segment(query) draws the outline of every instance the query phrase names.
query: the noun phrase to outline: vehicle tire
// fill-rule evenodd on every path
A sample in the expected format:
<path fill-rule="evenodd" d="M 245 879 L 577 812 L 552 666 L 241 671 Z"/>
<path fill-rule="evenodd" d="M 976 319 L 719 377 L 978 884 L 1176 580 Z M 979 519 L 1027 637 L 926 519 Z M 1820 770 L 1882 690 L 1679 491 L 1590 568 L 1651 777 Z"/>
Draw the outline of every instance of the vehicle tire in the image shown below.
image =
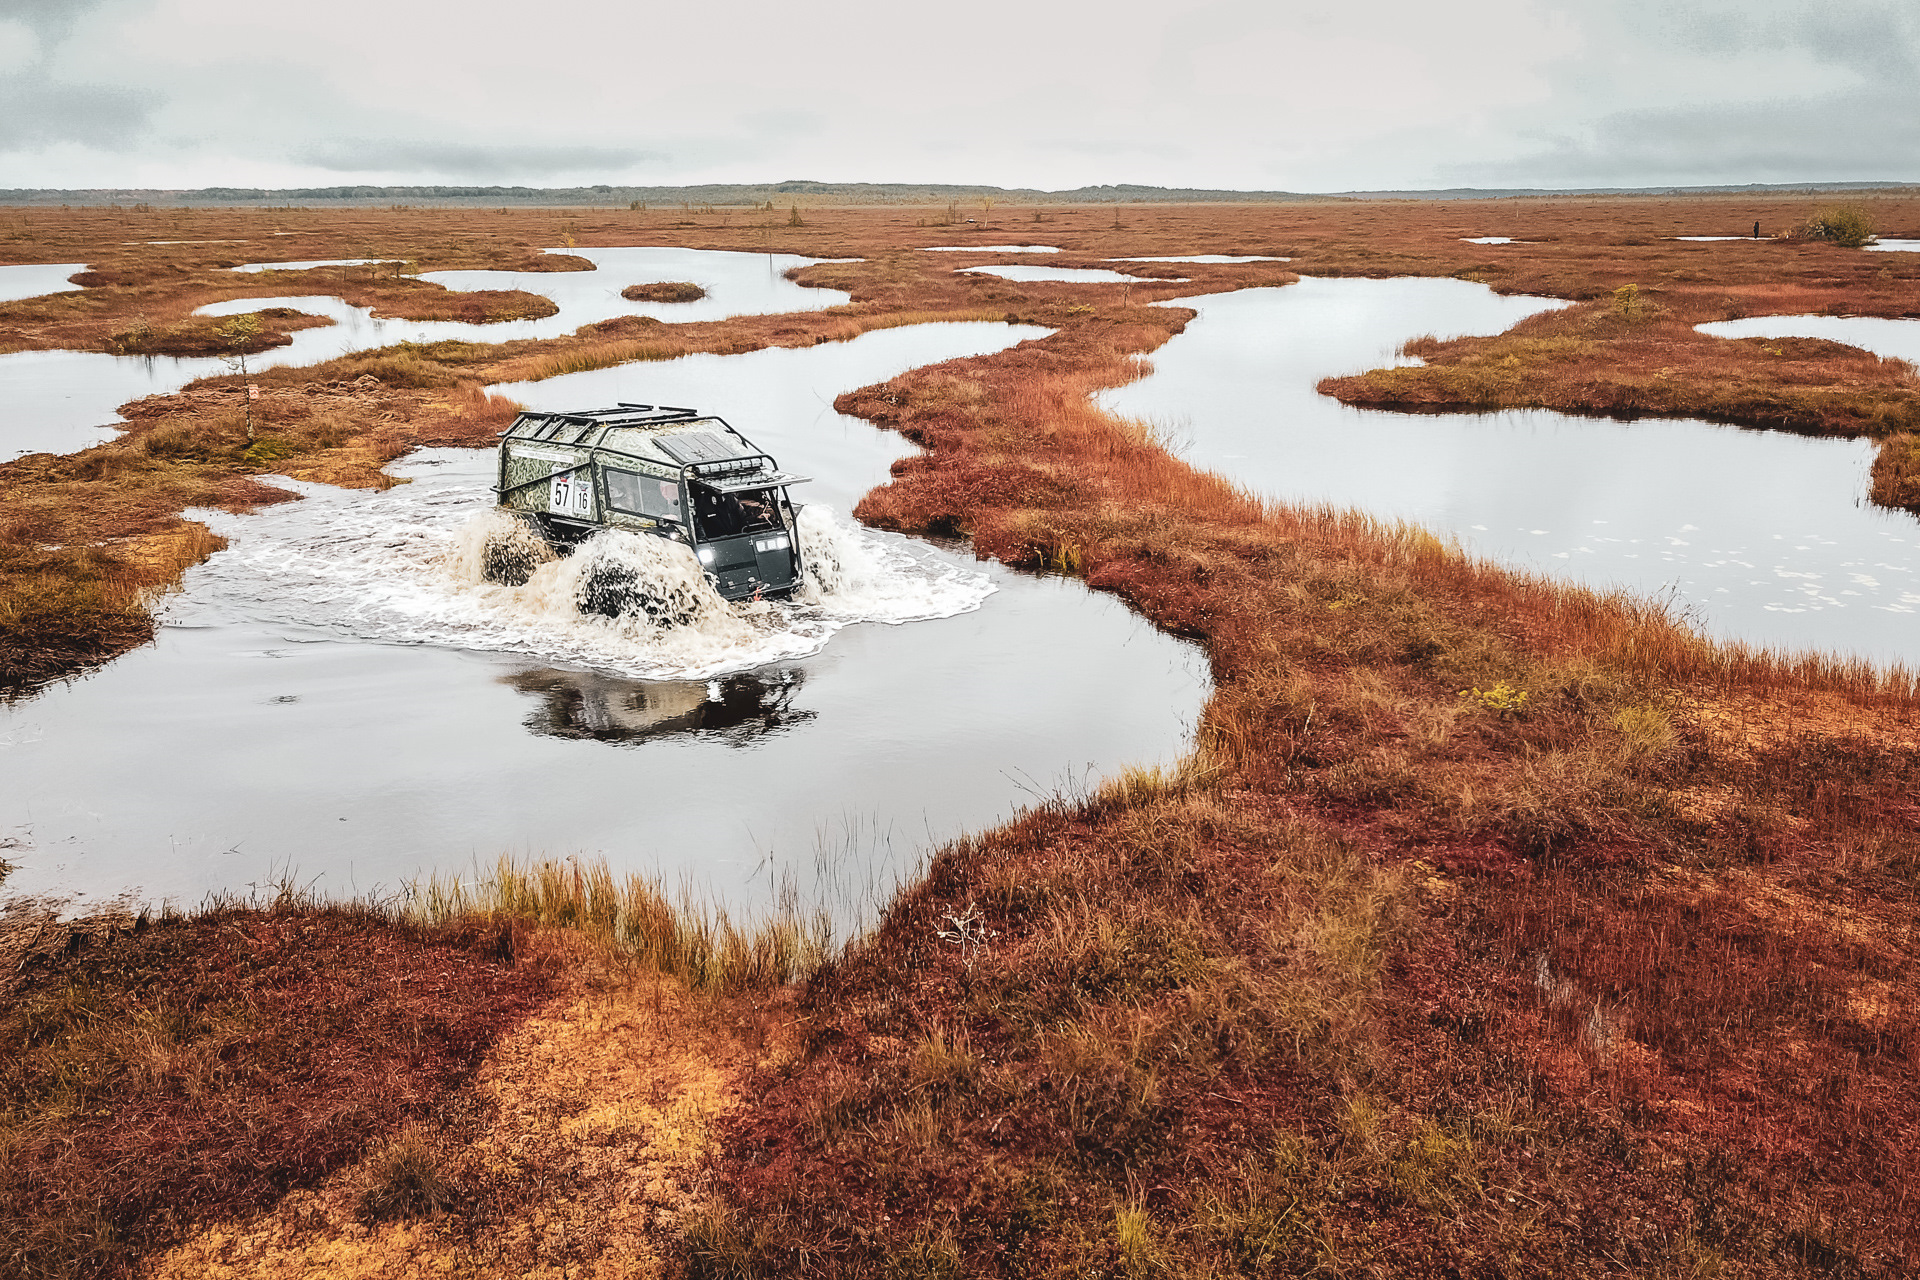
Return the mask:
<path fill-rule="evenodd" d="M 524 585 L 538 566 L 555 558 L 554 550 L 537 523 L 526 517 L 512 516 L 512 522 L 488 533 L 481 550 L 481 576 L 484 581 L 515 587 Z"/>
<path fill-rule="evenodd" d="M 692 621 L 695 610 L 687 603 L 676 599 L 659 585 L 644 578 L 630 566 L 596 558 L 582 574 L 575 601 L 582 613 L 614 618 L 644 616 L 659 626 L 680 626 Z"/>

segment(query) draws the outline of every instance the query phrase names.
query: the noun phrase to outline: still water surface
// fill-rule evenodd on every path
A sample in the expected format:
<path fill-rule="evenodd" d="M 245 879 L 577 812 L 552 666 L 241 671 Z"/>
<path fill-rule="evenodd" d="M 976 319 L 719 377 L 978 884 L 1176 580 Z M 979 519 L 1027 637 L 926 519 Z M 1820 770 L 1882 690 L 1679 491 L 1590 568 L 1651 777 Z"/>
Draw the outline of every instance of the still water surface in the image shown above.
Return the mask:
<path fill-rule="evenodd" d="M 1069 268 L 1015 264 L 962 267 L 963 272 L 990 275 L 1017 282 L 1122 283 L 1140 283 L 1145 278 L 1099 268 Z M 1157 280 L 1152 283 L 1167 283 Z"/>
<path fill-rule="evenodd" d="M 1280 257 L 1249 255 L 1196 254 L 1148 257 L 1112 258 L 1107 261 L 1125 262 L 1223 264 L 1241 264 L 1253 262 L 1287 262 L 1293 260 L 1289 257 Z"/>
<path fill-rule="evenodd" d="M 424 451 L 393 467 L 411 482 L 382 494 L 296 486 L 307 497 L 244 517 L 206 515 L 232 546 L 187 575 L 185 592 L 167 603 L 158 643 L 0 713 L 0 832 L 20 868 L 7 890 L 196 899 L 290 875 L 330 893 L 369 892 L 429 871 L 461 873 L 502 853 L 590 856 L 687 883 L 738 909 L 761 906 L 783 881 L 850 920 L 864 891 L 912 872 L 922 851 L 967 830 L 985 828 L 1054 788 L 1081 786 L 1127 763 L 1169 762 L 1182 754 L 1209 686 L 1203 656 L 1073 581 L 1017 574 L 950 549 L 856 528 L 843 514 L 909 446 L 830 408 L 836 394 L 929 362 L 1003 348 L 1038 331 L 972 323 L 883 330 L 846 343 L 628 366 L 500 389 L 537 407 L 575 407 L 627 400 L 689 404 L 720 412 L 792 470 L 817 477 L 797 495 L 836 511 L 831 534 L 863 573 L 832 596 L 678 644 L 638 628 L 557 622 L 510 589 L 480 586 L 455 568 L 463 527 L 491 504 L 489 451 Z"/>
<path fill-rule="evenodd" d="M 33 264 L 0 266 L 0 302 L 8 302 L 78 290 L 83 287 L 70 282 L 67 277 L 87 269 L 86 264 L 77 263 L 59 264 Z"/>
<path fill-rule="evenodd" d="M 1920 320 L 1875 317 L 1810 315 L 1775 315 L 1701 324 L 1695 327 L 1699 332 L 1726 338 L 1767 337 L 1804 337 L 1819 338 L 1861 348 L 1881 356 L 1920 362 Z"/>
<path fill-rule="evenodd" d="M 1396 351 L 1414 335 L 1492 334 L 1557 301 L 1499 297 L 1483 286 L 1455 280 L 1304 280 L 1294 286 L 1180 300 L 1200 317 L 1151 356 L 1153 375 L 1101 398 L 1113 411 L 1160 421 L 1192 461 L 1278 498 L 1356 508 L 1414 522 L 1459 539 L 1470 551 L 1522 568 L 1666 599 L 1710 635 L 1789 649 L 1817 648 L 1914 665 L 1920 660 L 1920 521 L 1865 504 L 1872 446 L 1681 420 L 1612 421 L 1544 412 L 1415 415 L 1348 408 L 1314 390 L 1320 378 L 1409 361 Z"/>

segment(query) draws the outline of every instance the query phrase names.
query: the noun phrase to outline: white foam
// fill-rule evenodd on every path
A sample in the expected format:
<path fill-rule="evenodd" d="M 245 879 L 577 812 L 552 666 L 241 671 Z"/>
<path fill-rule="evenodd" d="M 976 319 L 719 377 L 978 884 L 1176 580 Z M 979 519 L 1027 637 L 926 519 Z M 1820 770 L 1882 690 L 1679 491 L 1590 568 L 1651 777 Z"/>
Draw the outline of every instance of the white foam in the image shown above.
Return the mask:
<path fill-rule="evenodd" d="M 568 556 L 539 563 L 522 586 L 486 582 L 481 572 L 484 541 L 505 528 L 486 487 L 422 475 L 419 481 L 374 496 L 279 480 L 305 497 L 242 518 L 211 511 L 194 513 L 231 541 L 229 549 L 196 571 L 192 595 L 170 607 L 169 622 L 192 625 L 198 608 L 307 625 L 364 639 L 516 653 L 642 678 L 701 678 L 814 654 L 840 629 L 859 622 L 900 623 L 972 611 L 995 589 L 987 576 L 930 546 L 854 526 L 817 503 L 801 509 L 798 531 L 808 570 L 806 586 L 789 602 L 720 600 L 685 546 L 646 534 L 605 531 Z M 638 608 L 610 618 L 580 610 L 589 577 L 612 569 L 649 584 L 669 602 L 663 621 Z"/>

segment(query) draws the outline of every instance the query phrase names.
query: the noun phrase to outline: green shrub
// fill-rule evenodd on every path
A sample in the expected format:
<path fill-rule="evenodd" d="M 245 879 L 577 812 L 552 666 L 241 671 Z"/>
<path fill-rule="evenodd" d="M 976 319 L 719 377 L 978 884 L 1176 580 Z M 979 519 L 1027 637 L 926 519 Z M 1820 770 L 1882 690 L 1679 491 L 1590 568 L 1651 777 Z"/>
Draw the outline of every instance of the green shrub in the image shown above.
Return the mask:
<path fill-rule="evenodd" d="M 1822 240 L 1844 247 L 1860 248 L 1874 239 L 1874 232 L 1869 213 L 1860 205 L 1846 205 L 1819 210 L 1802 225 L 1800 232 L 1803 238 L 1811 240 Z"/>

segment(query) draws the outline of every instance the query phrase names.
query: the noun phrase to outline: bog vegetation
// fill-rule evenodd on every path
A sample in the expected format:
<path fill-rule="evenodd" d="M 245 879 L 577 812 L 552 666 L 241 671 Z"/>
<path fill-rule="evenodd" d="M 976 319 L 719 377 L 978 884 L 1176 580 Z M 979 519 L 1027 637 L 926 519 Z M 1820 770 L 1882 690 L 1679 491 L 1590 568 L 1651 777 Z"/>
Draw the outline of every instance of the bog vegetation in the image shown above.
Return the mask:
<path fill-rule="evenodd" d="M 1188 759 L 1174 770 L 1130 772 L 940 851 L 866 936 L 839 946 L 803 911 L 734 922 L 595 864 L 506 863 L 475 881 L 423 883 L 407 901 L 343 911 L 300 901 L 82 928 L 16 913 L 4 1000 L 5 1256 L 27 1274 L 401 1272 L 753 1275 L 1907 1275 L 1920 1267 L 1910 1223 L 1920 1164 L 1914 965 L 1920 736 L 1908 674 L 1709 644 L 1653 607 L 1477 565 L 1417 528 L 1264 502 L 1177 460 L 1152 427 L 1097 413 L 1089 393 L 1128 380 L 1190 313 L 1146 302 L 1291 278 L 1273 264 L 1192 265 L 1192 284 L 1033 285 L 955 274 L 904 211 L 813 210 L 776 248 L 834 258 L 799 277 L 854 294 L 839 310 L 696 326 L 614 320 L 550 344 L 408 346 L 265 376 L 251 443 L 227 378 L 134 407 L 124 439 L 83 454 L 8 464 L 5 608 L 36 645 L 11 649 L 9 676 L 23 690 L 139 641 L 146 593 L 212 547 L 179 510 L 273 500 L 265 472 L 379 485 L 378 464 L 419 443 L 484 443 L 510 411 L 484 385 L 624 360 L 835 340 L 887 324 L 986 316 L 1044 323 L 1052 336 L 854 392 L 840 404 L 922 445 L 859 509 L 870 524 L 968 538 L 982 555 L 1078 576 L 1207 649 L 1217 684 Z M 1880 439 L 1890 506 L 1918 472 L 1913 372 L 1825 342 L 1709 340 L 1690 326 L 1766 308 L 1901 314 L 1914 304 L 1915 266 L 1801 237 L 1704 246 L 1667 237 L 1809 217 L 1796 202 L 1735 200 L 1246 208 L 1048 212 L 1066 266 L 1127 254 L 1266 254 L 1305 274 L 1455 274 L 1577 301 L 1493 338 L 1415 345 L 1427 367 L 1376 371 L 1325 388 L 1356 403 L 1689 414 Z M 775 231 L 676 209 L 574 214 L 307 215 L 289 255 L 366 248 L 440 266 L 645 235 L 708 248 L 765 248 Z M 77 261 L 132 215 L 11 213 L 36 257 Z M 129 250 L 127 297 L 89 300 L 104 331 L 134 299 L 191 310 L 211 287 Z M 0 336 L 52 346 L 77 323 L 38 303 L 0 308 Z M 261 211 L 152 214 L 173 240 L 249 231 Z M 1026 210 L 982 211 L 981 244 L 1006 243 Z M 1874 221 L 1920 228 L 1920 208 L 1885 200 Z"/>

